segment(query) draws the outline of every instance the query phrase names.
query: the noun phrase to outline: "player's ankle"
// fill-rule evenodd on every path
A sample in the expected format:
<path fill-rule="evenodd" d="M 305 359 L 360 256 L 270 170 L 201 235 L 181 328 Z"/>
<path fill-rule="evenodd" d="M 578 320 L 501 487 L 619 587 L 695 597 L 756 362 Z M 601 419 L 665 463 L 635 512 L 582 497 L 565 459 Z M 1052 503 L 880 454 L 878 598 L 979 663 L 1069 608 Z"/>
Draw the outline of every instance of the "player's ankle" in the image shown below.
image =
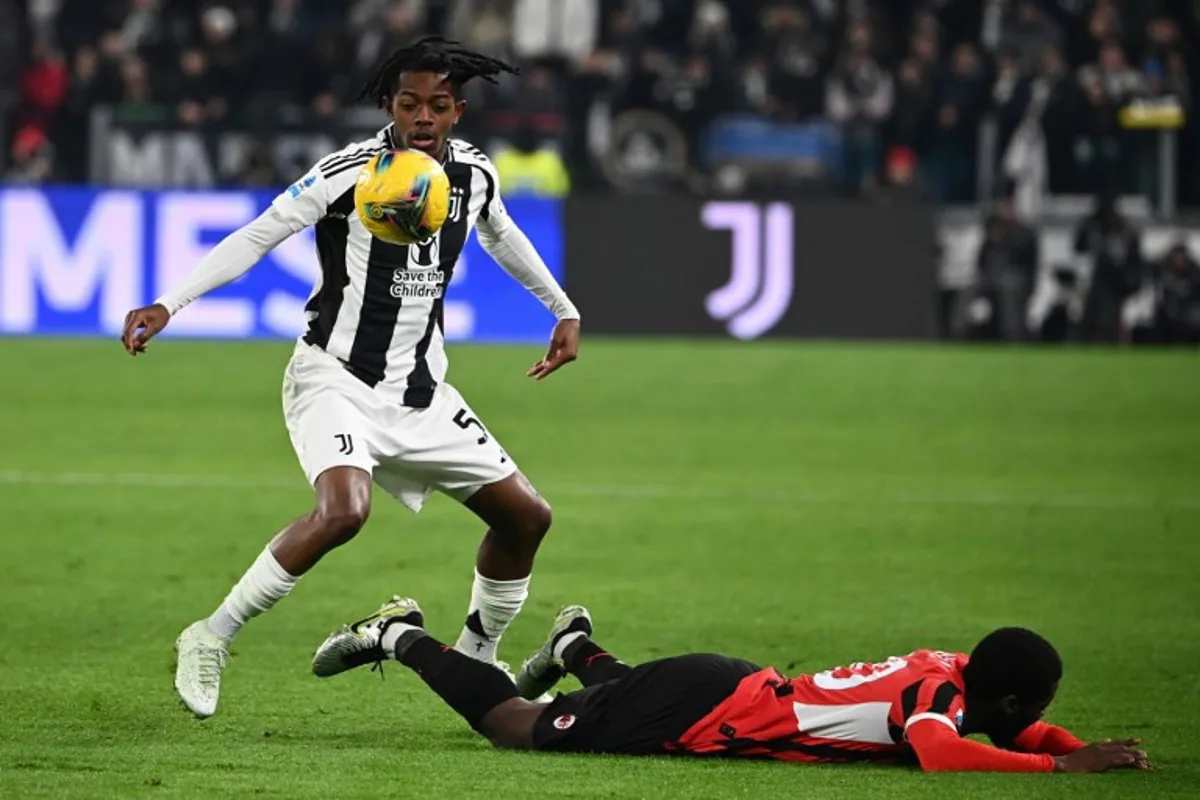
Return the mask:
<path fill-rule="evenodd" d="M 556 659 L 565 660 L 567 649 L 575 643 L 588 638 L 586 633 L 582 631 L 568 631 L 556 637 L 552 644 L 552 654 Z"/>
<path fill-rule="evenodd" d="M 413 643 L 427 635 L 423 629 L 414 625 L 399 620 L 388 623 L 381 633 L 380 645 L 387 655 L 394 658 L 398 661 L 402 661 L 405 652 Z"/>

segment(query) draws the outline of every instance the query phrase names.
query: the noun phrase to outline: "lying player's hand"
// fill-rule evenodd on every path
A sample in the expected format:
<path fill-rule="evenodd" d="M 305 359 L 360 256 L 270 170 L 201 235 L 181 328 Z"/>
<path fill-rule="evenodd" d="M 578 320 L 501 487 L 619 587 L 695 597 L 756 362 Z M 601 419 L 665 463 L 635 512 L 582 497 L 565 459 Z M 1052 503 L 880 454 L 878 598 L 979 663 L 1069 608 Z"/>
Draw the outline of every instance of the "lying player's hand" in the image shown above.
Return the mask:
<path fill-rule="evenodd" d="M 122 337 L 122 342 L 126 350 L 133 356 L 146 351 L 148 341 L 164 329 L 170 320 L 170 314 L 166 307 L 156 304 L 131 311 L 126 317 Z"/>
<path fill-rule="evenodd" d="M 565 319 L 557 323 L 552 334 L 549 348 L 545 357 L 539 361 L 528 371 L 527 376 L 540 380 L 552 373 L 564 365 L 577 359 L 578 355 L 580 334 L 580 321 L 573 319 Z"/>
<path fill-rule="evenodd" d="M 1115 741 L 1106 740 L 1086 746 L 1068 755 L 1056 758 L 1056 771 L 1079 773 L 1103 772 L 1115 768 L 1136 768 L 1145 769 L 1150 768 L 1146 752 L 1136 748 L 1140 741 L 1136 739 Z"/>

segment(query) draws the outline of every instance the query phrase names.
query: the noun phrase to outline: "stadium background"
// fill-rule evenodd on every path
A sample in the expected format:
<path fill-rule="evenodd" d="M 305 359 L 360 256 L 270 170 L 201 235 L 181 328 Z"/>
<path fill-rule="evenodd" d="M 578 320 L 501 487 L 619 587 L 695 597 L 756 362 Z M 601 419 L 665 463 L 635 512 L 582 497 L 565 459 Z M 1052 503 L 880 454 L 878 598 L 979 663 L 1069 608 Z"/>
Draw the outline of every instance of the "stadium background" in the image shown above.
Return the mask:
<path fill-rule="evenodd" d="M 1186 796 L 1200 778 L 1196 659 L 1200 441 L 1195 350 L 1093 346 L 1195 343 L 1200 324 L 1200 130 L 1190 113 L 1200 68 L 1200 3 L 1182 0 L 275 0 L 0 0 L 0 365 L 0 501 L 10 510 L 0 538 L 10 646 L 0 658 L 0 794 L 7 796 L 266 795 L 661 796 L 878 796 L 929 790 L 915 774 L 539 759 L 488 752 L 410 680 L 312 685 L 304 660 L 326 630 L 395 591 L 416 593 L 449 634 L 465 603 L 476 525 L 449 503 L 436 503 L 417 520 L 381 503 L 361 540 L 329 557 L 288 600 L 239 639 L 218 718 L 193 726 L 170 704 L 167 646 L 181 625 L 215 602 L 265 538 L 309 501 L 278 419 L 278 380 L 317 266 L 307 233 L 285 243 L 245 278 L 188 307 L 145 361 L 123 358 L 114 340 L 127 310 L 149 301 L 328 151 L 383 127 L 380 111 L 355 102 L 363 72 L 389 48 L 423 33 L 441 33 L 520 64 L 521 79 L 470 87 L 462 134 L 494 156 L 509 207 L 583 311 L 584 357 L 541 387 L 520 378 L 548 335 L 551 317 L 471 241 L 445 305 L 455 381 L 555 505 L 558 522 L 536 569 L 532 601 L 503 644 L 510 661 L 536 644 L 551 611 L 566 600 L 593 604 L 604 641 L 633 660 L 686 649 L 720 649 L 800 670 L 927 646 L 966 648 L 990 626 L 1015 622 L 1042 629 L 1064 650 L 1069 675 L 1053 717 L 1090 737 L 1142 734 L 1163 772 L 1065 785 L 957 775 L 935 784 L 947 796 Z M 1051 341 L 1048 347 L 960 347 L 936 339 Z M 1124 223 L 1105 228 L 1091 215 L 1111 195 Z"/>

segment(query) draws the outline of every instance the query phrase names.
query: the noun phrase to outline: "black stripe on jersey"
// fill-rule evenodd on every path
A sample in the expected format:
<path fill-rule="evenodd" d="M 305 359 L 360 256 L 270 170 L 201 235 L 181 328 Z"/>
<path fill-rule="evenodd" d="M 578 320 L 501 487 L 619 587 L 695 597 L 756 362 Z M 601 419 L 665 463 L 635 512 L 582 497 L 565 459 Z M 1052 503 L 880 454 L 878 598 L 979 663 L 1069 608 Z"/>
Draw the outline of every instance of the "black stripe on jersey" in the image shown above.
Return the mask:
<path fill-rule="evenodd" d="M 392 295 L 396 270 L 408 269 L 408 246 L 389 244 L 373 237 L 370 246 L 360 317 L 347 364 L 347 370 L 372 388 L 384 379 L 388 351 L 394 334 L 402 299 Z"/>
<path fill-rule="evenodd" d="M 442 287 L 443 296 L 433 302 L 423 337 L 417 344 L 413 369 L 407 377 L 407 386 L 403 401 L 404 406 L 423 408 L 431 404 L 436 385 L 429 367 L 427 356 L 435 328 L 444 332 L 444 296 L 452 279 L 454 268 L 468 236 L 469 209 L 473 173 L 469 166 L 448 160 L 444 167 L 453 190 L 462 189 L 457 219 L 447 221 L 439 233 L 439 264 L 434 266 L 444 272 Z"/>
<path fill-rule="evenodd" d="M 902 719 L 906 721 L 914 714 L 918 700 L 918 698 L 924 679 L 922 679 L 906 687 L 901 693 L 901 703 Z"/>
<path fill-rule="evenodd" d="M 451 143 L 451 149 L 457 148 L 469 155 L 480 158 L 487 158 L 479 148 L 464 140 L 458 138 Z"/>
<path fill-rule="evenodd" d="M 956 685 L 949 681 L 945 681 L 935 691 L 929 712 L 944 715 L 948 715 L 952 704 L 956 698 L 960 695 L 960 691 Z"/>
<path fill-rule="evenodd" d="M 916 760 L 915 754 L 905 752 L 860 750 L 832 745 L 802 743 L 791 739 L 776 739 L 760 741 L 749 738 L 731 738 L 718 743 L 726 753 L 736 753 L 750 751 L 746 754 L 752 756 L 762 752 L 771 753 L 798 752 L 812 757 L 830 761 L 855 762 L 908 763 Z"/>
<path fill-rule="evenodd" d="M 431 405 L 436 386 L 428 365 L 427 356 L 435 327 L 442 328 L 443 298 L 438 298 L 433 303 L 425 331 L 415 350 L 415 365 L 408 377 L 408 384 L 403 397 L 403 406 L 417 408 L 426 408 Z"/>
<path fill-rule="evenodd" d="M 363 153 L 351 160 L 340 163 L 322 172 L 322 175 L 327 179 L 334 177 L 351 169 L 360 168 L 369 162 L 379 151 L 368 151 Z"/>
<path fill-rule="evenodd" d="M 349 282 L 346 255 L 349 232 L 348 214 L 353 212 L 353 188 L 345 192 L 329 206 L 326 216 L 315 225 L 316 246 L 322 273 L 321 289 L 309 300 L 305 307 L 307 313 L 314 315 L 303 338 L 306 343 L 323 348 L 327 346 L 337 315 L 342 303 L 345 289 Z"/>
<path fill-rule="evenodd" d="M 357 148 L 349 152 L 341 152 L 335 153 L 318 162 L 317 167 L 323 174 L 328 170 L 352 160 L 362 157 L 367 151 L 361 148 Z"/>
<path fill-rule="evenodd" d="M 490 216 L 490 209 L 496 190 L 495 180 L 489 170 L 479 165 L 474 165 L 484 176 L 487 185 L 485 198 L 486 198 L 479 215 L 482 220 L 488 220 Z"/>

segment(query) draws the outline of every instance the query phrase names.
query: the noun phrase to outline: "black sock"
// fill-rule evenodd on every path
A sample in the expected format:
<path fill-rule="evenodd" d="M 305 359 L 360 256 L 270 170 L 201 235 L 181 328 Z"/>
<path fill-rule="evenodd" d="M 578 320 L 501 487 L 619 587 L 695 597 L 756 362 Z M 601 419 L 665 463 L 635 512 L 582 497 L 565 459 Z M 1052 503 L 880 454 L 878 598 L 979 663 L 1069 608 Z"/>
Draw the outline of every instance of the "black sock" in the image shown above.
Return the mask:
<path fill-rule="evenodd" d="M 578 678 L 586 687 L 624 676 L 633 670 L 632 668 L 618 660 L 584 635 L 570 644 L 563 650 L 563 661 L 568 672 Z"/>
<path fill-rule="evenodd" d="M 498 669 L 471 658 L 437 641 L 422 631 L 405 631 L 396 644 L 396 659 L 414 671 L 454 710 L 467 721 L 474 730 L 479 731 L 483 718 L 493 709 L 502 703 L 518 696 L 512 680 Z"/>

